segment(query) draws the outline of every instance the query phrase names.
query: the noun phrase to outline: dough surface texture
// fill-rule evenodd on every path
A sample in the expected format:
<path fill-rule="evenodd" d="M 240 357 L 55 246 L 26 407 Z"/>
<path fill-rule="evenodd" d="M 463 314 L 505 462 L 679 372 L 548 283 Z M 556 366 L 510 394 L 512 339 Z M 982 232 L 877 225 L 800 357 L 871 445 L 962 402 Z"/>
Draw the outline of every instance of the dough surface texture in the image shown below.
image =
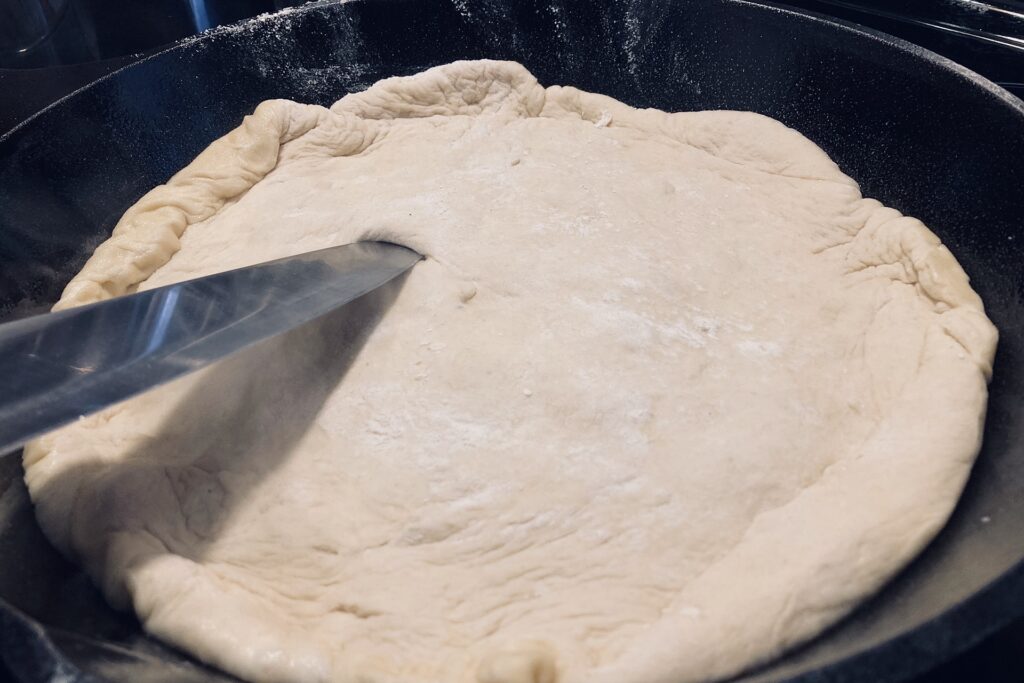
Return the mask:
<path fill-rule="evenodd" d="M 519 64 L 476 60 L 382 81 L 327 108 L 284 101 L 265 101 L 236 129 L 132 207 L 65 292 L 58 309 L 339 243 L 387 238 L 427 256 L 403 279 L 326 318 L 52 434 L 25 450 L 26 477 L 42 527 L 59 549 L 83 565 L 114 605 L 135 610 L 149 632 L 239 676 L 261 682 L 426 683 L 679 683 L 732 675 L 820 632 L 880 586 L 937 532 L 952 509 L 978 451 L 996 334 L 957 260 L 922 223 L 867 198 L 815 144 L 775 120 L 751 113 L 645 111 L 571 87 L 543 87 Z"/>

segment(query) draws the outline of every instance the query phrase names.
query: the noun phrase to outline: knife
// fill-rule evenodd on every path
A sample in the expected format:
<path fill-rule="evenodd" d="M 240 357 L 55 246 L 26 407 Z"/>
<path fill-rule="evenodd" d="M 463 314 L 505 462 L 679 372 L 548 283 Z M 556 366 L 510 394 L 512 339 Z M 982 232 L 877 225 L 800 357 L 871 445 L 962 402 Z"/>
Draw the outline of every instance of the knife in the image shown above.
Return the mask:
<path fill-rule="evenodd" d="M 259 341 L 291 329 L 338 308 L 397 277 L 412 267 L 423 256 L 407 248 L 384 242 L 361 242 L 320 250 L 203 277 L 66 310 L 34 316 L 0 325 L 0 455 L 11 452 L 32 438 L 203 367 Z"/>

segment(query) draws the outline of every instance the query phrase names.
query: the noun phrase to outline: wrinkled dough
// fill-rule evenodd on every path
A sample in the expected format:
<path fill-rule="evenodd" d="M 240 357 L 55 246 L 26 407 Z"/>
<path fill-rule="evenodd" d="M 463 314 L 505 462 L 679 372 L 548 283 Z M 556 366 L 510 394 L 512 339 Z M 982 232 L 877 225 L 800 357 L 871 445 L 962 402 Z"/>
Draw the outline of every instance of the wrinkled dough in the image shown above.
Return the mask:
<path fill-rule="evenodd" d="M 325 108 L 284 101 L 264 102 L 237 128 L 133 206 L 67 289 L 58 309 L 334 244 L 374 238 L 404 243 L 428 256 L 407 276 L 331 316 L 50 435 L 26 449 L 26 474 L 40 522 L 55 545 L 84 565 L 114 605 L 134 608 L 150 632 L 218 666 L 253 681 L 420 683 L 675 683 L 727 676 L 809 638 L 848 611 L 915 554 L 946 521 L 978 449 L 996 333 L 955 258 L 923 224 L 867 198 L 816 145 L 776 121 L 752 113 L 639 111 L 612 99 L 566 87 L 542 88 L 520 64 L 475 60 L 387 80 Z"/>

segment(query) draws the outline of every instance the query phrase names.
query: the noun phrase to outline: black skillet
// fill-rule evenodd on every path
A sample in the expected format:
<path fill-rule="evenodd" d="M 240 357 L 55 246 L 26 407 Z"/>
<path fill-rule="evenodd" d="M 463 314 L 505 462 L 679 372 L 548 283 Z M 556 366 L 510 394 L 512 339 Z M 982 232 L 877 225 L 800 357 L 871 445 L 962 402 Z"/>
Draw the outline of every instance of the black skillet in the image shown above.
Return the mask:
<path fill-rule="evenodd" d="M 111 76 L 52 106 L 0 140 L 0 319 L 21 316 L 48 305 L 133 200 L 190 161 L 206 144 L 229 130 L 262 99 L 280 97 L 325 104 L 387 76 L 410 73 L 457 59 L 488 57 L 522 61 L 544 84 L 569 84 L 615 97 L 631 104 L 671 110 L 733 109 L 758 111 L 783 121 L 819 143 L 869 195 L 925 221 L 959 257 L 1001 333 L 983 451 L 954 517 L 933 544 L 879 595 L 829 632 L 796 652 L 738 681 L 880 681 L 904 679 L 947 658 L 1024 611 L 1024 253 L 1024 103 L 944 59 L 879 33 L 739 0 L 637 1 L 359 0 L 345 4 L 321 4 L 192 40 Z M 17 460 L 0 459 L 0 598 L 0 659 L 16 677 L 35 681 L 66 673 L 70 680 L 151 681 L 211 681 L 225 678 L 142 636 L 134 619 L 109 611 L 78 570 L 60 559 L 42 538 L 24 496 Z"/>

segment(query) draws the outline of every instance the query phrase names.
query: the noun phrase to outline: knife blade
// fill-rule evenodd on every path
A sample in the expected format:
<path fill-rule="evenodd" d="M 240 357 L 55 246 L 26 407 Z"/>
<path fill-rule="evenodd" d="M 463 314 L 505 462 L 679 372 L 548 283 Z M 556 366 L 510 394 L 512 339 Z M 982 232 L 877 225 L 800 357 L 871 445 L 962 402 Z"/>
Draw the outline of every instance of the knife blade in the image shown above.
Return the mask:
<path fill-rule="evenodd" d="M 173 284 L 66 310 L 34 316 L 0 325 L 0 455 L 8 453 L 35 437 L 210 364 L 226 356 L 330 312 L 397 277 L 412 267 L 423 256 L 407 248 L 386 242 L 362 242 L 315 251 Z"/>

